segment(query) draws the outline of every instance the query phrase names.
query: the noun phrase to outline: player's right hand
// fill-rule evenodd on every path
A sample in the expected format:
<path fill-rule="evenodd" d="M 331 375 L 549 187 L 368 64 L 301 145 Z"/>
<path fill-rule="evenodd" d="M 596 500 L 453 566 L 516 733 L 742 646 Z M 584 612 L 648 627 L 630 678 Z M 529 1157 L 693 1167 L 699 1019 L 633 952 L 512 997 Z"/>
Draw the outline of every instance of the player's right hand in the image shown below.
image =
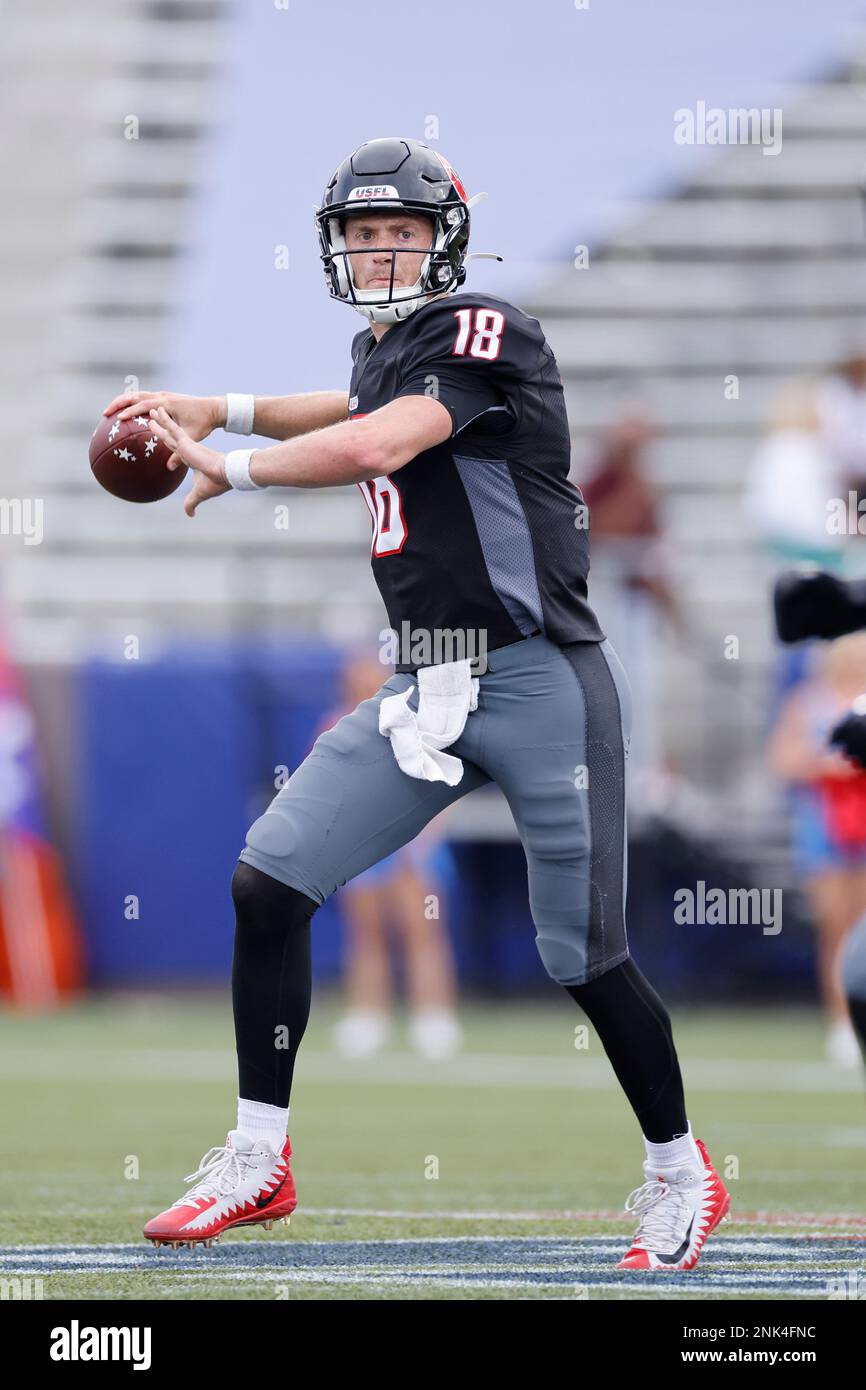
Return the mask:
<path fill-rule="evenodd" d="M 225 455 L 193 439 L 168 413 L 164 406 L 151 411 L 150 424 L 154 432 L 172 451 L 166 465 L 169 470 L 178 465 L 171 461 L 176 460 L 194 470 L 195 475 L 193 488 L 185 497 L 184 510 L 188 516 L 193 517 L 197 507 L 202 502 L 224 494 L 232 489 L 225 477 Z"/>
<path fill-rule="evenodd" d="M 103 411 L 106 416 L 117 414 L 118 420 L 127 420 L 137 416 L 148 417 L 150 411 L 162 407 L 192 440 L 199 442 L 225 423 L 226 397 L 200 397 L 162 391 L 138 391 L 123 394 L 115 398 Z M 177 455 L 172 455 L 168 466 L 178 463 Z"/>

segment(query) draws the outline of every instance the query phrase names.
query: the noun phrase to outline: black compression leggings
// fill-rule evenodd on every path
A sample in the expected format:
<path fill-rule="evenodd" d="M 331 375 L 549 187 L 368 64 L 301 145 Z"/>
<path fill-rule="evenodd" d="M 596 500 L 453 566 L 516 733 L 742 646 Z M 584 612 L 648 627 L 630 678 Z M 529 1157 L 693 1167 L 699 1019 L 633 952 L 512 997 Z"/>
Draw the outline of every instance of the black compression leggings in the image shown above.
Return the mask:
<path fill-rule="evenodd" d="M 668 1014 L 663 1002 L 630 958 L 584 986 L 566 986 L 567 991 L 586 1013 L 597 1032 L 615 1073 L 636 1115 L 645 1138 L 655 1143 L 665 1143 L 688 1130 L 682 1079 Z"/>
<path fill-rule="evenodd" d="M 239 862 L 232 878 L 232 892 L 237 916 L 232 975 L 232 991 L 239 1074 L 239 1097 L 284 1108 L 288 1107 L 296 1054 L 308 1022 L 311 996 L 310 920 L 318 905 L 311 899 L 244 862 Z"/>
<path fill-rule="evenodd" d="M 296 1054 L 308 1023 L 311 995 L 310 921 L 318 906 L 311 898 L 240 861 L 231 880 L 236 916 L 232 987 L 241 1097 L 285 1108 L 289 1103 Z M 630 958 L 591 983 L 566 988 L 592 1022 L 647 1139 L 660 1144 L 687 1130 L 682 1081 L 666 1007 Z"/>
<path fill-rule="evenodd" d="M 866 1062 L 866 999 L 849 995 L 848 1002 L 849 1012 L 852 1024 L 858 1037 L 865 1062 Z"/>

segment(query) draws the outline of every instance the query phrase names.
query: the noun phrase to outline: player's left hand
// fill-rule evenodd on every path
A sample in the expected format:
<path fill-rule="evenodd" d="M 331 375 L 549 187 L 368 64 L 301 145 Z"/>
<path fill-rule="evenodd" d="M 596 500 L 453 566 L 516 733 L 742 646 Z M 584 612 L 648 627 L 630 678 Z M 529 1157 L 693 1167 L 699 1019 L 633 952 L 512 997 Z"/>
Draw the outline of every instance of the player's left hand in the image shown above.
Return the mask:
<path fill-rule="evenodd" d="M 192 439 L 161 405 L 149 412 L 155 434 L 172 450 L 172 457 L 166 466 L 173 470 L 181 462 L 194 470 L 194 485 L 184 500 L 184 510 L 188 516 L 194 517 L 197 506 L 202 502 L 224 494 L 232 489 L 225 479 L 225 455 Z"/>

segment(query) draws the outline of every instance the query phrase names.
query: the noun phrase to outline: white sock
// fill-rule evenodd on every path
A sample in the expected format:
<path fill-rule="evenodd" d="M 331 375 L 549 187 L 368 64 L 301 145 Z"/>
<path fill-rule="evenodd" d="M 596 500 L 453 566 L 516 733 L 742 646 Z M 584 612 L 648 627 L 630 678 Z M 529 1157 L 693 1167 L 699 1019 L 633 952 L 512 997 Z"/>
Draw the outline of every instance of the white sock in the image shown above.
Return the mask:
<path fill-rule="evenodd" d="M 654 1143 L 645 1139 L 648 1165 L 654 1170 L 667 1170 L 682 1167 L 704 1168 L 703 1161 L 694 1139 L 690 1124 L 686 1134 L 675 1136 L 671 1141 L 662 1144 Z"/>
<path fill-rule="evenodd" d="M 277 1153 L 281 1150 L 285 1141 L 288 1122 L 289 1109 L 244 1099 L 238 1097 L 237 1129 L 255 1140 L 266 1139 Z"/>

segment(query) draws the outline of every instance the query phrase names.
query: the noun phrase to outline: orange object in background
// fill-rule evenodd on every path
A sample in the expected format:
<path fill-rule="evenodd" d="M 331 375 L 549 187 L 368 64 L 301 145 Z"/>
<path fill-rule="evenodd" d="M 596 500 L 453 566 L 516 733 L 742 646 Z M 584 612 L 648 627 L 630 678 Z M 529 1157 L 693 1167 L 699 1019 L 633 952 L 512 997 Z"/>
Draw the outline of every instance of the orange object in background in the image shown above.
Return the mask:
<path fill-rule="evenodd" d="M 83 949 L 66 886 L 61 861 L 48 836 L 41 801 L 35 724 L 16 675 L 0 640 L 0 998 L 22 1008 L 51 1008 L 78 991 L 83 983 Z"/>

